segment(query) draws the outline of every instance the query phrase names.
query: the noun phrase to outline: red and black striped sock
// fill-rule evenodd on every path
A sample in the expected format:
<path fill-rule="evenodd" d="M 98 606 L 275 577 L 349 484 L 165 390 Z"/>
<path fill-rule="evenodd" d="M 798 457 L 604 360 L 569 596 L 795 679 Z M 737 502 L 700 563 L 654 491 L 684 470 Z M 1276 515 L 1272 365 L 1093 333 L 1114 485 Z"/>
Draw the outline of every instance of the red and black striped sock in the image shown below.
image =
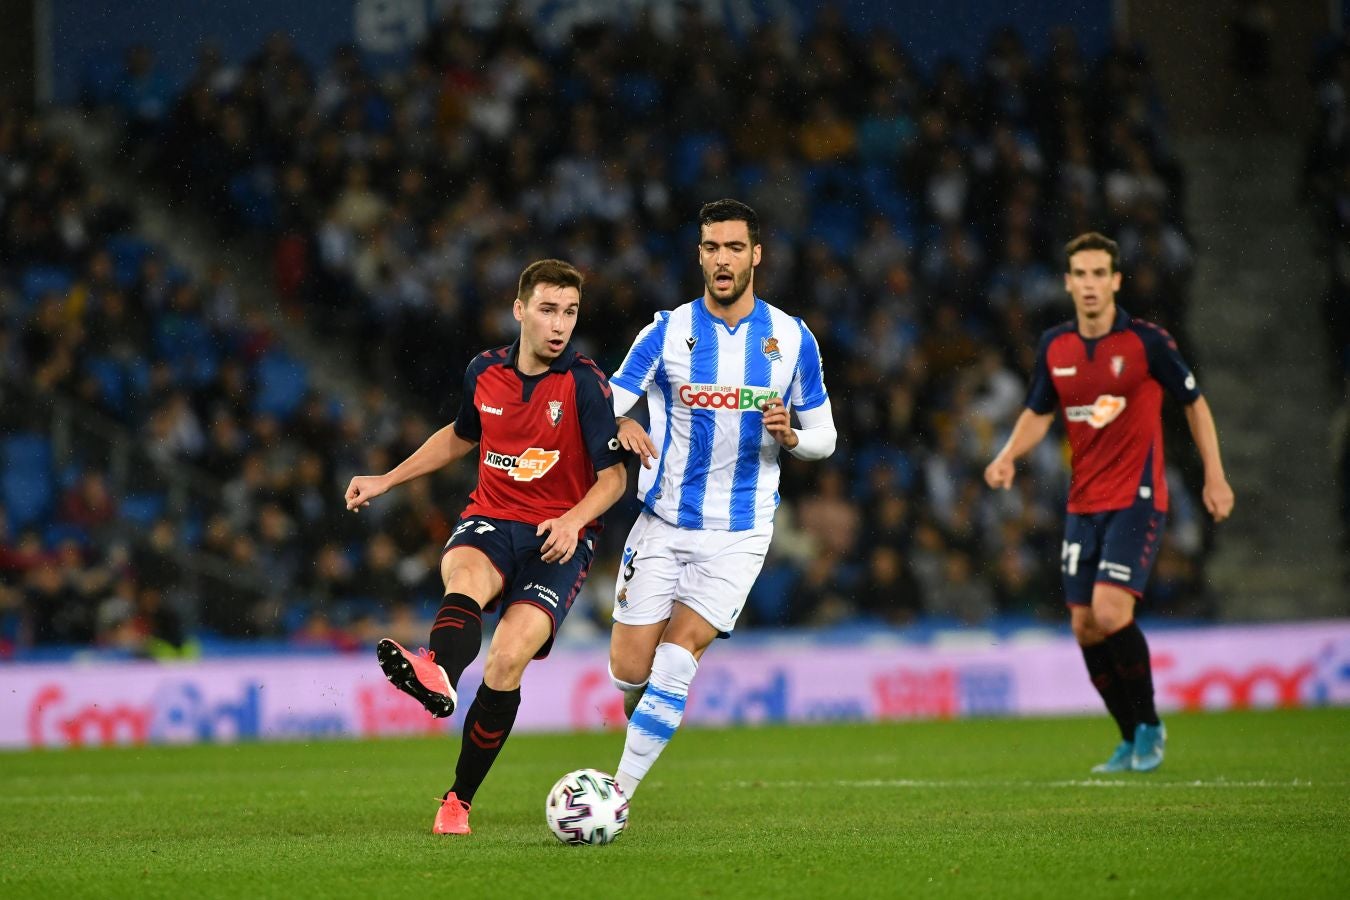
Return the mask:
<path fill-rule="evenodd" d="M 1124 740 L 1133 741 L 1135 722 L 1133 709 L 1122 682 L 1117 674 L 1115 662 L 1110 651 L 1104 642 L 1080 647 L 1092 683 L 1101 696 L 1108 711 L 1116 723 Z"/>
<path fill-rule="evenodd" d="M 509 735 L 515 720 L 521 697 L 519 688 L 508 691 L 497 691 L 483 684 L 465 715 L 462 746 L 456 768 L 456 778 L 452 790 L 460 800 L 471 804 L 476 791 L 483 781 Z"/>
<path fill-rule="evenodd" d="M 457 688 L 462 672 L 478 655 L 482 641 L 482 610 L 476 601 L 464 594 L 452 593 L 447 595 L 432 627 L 428 643 L 429 649 L 435 653 L 435 662 L 445 669 L 452 685 Z"/>
<path fill-rule="evenodd" d="M 1110 651 L 1115 663 L 1116 672 L 1127 696 L 1136 721 L 1150 725 L 1158 725 L 1160 721 L 1156 711 L 1149 648 L 1144 635 L 1135 621 L 1131 620 L 1129 624 L 1108 636 L 1104 644 Z"/>

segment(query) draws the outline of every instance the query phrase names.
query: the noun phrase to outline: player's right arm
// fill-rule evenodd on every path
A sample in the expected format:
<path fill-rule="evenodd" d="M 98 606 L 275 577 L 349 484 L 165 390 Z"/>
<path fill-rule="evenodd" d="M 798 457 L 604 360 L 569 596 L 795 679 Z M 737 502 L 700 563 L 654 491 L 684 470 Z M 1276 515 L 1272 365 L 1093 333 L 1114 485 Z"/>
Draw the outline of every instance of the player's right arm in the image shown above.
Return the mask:
<path fill-rule="evenodd" d="M 457 435 L 453 421 L 436 432 L 405 460 L 385 474 L 356 476 L 351 481 L 345 495 L 347 509 L 353 511 L 367 505 L 370 501 L 398 485 L 437 470 L 468 454 L 476 447 L 476 442 L 468 441 Z"/>
<path fill-rule="evenodd" d="M 1014 481 L 1016 460 L 1032 450 L 1047 434 L 1054 418 L 1054 411 L 1058 403 L 1058 395 L 1049 373 L 1048 352 L 1056 331 L 1052 330 L 1043 335 L 1039 344 L 1026 399 L 1026 407 L 1019 417 L 1006 443 L 984 471 L 986 483 L 993 489 L 1010 489 Z"/>
<path fill-rule="evenodd" d="M 1054 419 L 1054 413 L 1038 413 L 1029 408 L 1022 411 L 1007 442 L 985 470 L 985 480 L 991 488 L 1010 489 L 1015 476 L 1015 461 L 1035 447 L 1046 435 Z"/>
<path fill-rule="evenodd" d="M 646 429 L 636 421 L 626 415 L 651 386 L 661 363 L 667 327 L 670 315 L 668 311 L 659 311 L 654 317 L 653 321 L 639 333 L 620 367 L 609 380 L 620 445 L 638 456 L 643 466 L 649 469 L 657 454 L 657 449 Z"/>
<path fill-rule="evenodd" d="M 475 448 L 482 436 L 482 425 L 476 401 L 476 386 L 478 374 L 492 359 L 492 350 L 475 358 L 467 368 L 459 412 L 454 421 L 437 431 L 406 459 L 393 469 L 383 475 L 354 476 L 347 489 L 345 499 L 348 511 L 357 511 L 372 500 L 396 486 L 442 468 L 467 454 Z"/>

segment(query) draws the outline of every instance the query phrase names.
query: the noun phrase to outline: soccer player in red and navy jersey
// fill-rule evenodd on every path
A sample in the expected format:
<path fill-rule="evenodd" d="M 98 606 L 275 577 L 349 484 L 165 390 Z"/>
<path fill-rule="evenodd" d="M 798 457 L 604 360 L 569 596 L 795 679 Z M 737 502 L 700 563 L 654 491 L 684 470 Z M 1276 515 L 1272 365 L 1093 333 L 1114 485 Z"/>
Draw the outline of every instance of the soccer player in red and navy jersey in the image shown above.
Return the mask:
<path fill-rule="evenodd" d="M 1107 761 L 1093 768 L 1093 772 L 1150 771 L 1162 763 L 1166 732 L 1156 712 L 1148 645 L 1134 618 L 1135 603 L 1142 596 L 1162 534 L 1168 502 L 1164 471 L 1161 408 L 1164 389 L 1184 404 L 1187 421 L 1204 466 L 1203 503 L 1216 522 L 1225 520 L 1233 509 L 1234 495 L 1224 473 L 1214 419 L 1171 335 L 1154 324 L 1131 317 L 1114 302 L 1121 283 L 1117 244 L 1099 233 L 1086 233 L 1067 243 L 1065 286 L 1075 305 L 1076 318 L 1043 334 L 1026 403 L 1008 441 L 984 472 L 991 488 L 1011 488 L 1016 462 L 1047 435 L 1057 405 L 1063 412 L 1072 453 L 1072 473 L 1061 565 L 1072 627 L 1093 683 L 1119 727 L 1122 741 Z"/>
<path fill-rule="evenodd" d="M 606 378 L 591 360 L 577 353 L 569 343 L 580 309 L 581 274 L 567 262 L 543 259 L 528 266 L 520 277 L 513 313 L 522 326 L 517 343 L 480 354 L 468 366 L 459 415 L 386 475 L 353 477 L 345 496 L 348 510 L 357 510 L 394 486 L 442 468 L 478 448 L 478 482 L 441 559 L 445 596 L 425 650 L 416 656 L 388 638 L 377 643 L 377 657 L 388 679 L 439 718 L 454 713 L 459 678 L 481 649 L 483 611 L 502 610 L 484 667 L 482 684 L 464 718 L 463 737 L 453 785 L 443 798 L 432 829 L 436 834 L 469 834 L 469 805 L 513 727 L 519 703 L 522 674 L 531 660 L 545 657 L 590 568 L 600 516 L 625 492 L 626 474 Z"/>

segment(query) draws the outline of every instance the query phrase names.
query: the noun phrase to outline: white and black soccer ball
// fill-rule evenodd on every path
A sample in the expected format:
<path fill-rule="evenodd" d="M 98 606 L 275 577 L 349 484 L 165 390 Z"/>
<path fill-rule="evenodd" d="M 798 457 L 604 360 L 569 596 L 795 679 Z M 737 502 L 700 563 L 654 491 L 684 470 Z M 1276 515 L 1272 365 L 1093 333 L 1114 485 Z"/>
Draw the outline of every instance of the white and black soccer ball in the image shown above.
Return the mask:
<path fill-rule="evenodd" d="M 598 770 L 586 768 L 570 772 L 558 780 L 549 793 L 546 804 L 546 820 L 553 834 L 563 843 L 603 845 L 614 841 L 626 827 L 628 815 L 628 801 L 612 776 Z"/>

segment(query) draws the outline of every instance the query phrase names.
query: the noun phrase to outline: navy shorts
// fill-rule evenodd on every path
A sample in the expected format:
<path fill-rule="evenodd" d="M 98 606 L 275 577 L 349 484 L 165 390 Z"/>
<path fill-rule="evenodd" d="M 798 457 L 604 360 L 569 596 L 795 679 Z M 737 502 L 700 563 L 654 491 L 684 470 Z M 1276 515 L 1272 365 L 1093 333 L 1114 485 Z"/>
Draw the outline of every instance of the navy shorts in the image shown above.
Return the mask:
<path fill-rule="evenodd" d="M 482 516 L 461 518 L 443 552 L 459 547 L 472 547 L 483 553 L 502 577 L 503 591 L 487 605 L 486 611 L 503 610 L 516 602 L 536 606 L 551 617 L 552 633 L 534 658 L 544 659 L 550 651 L 558 630 L 585 580 L 594 556 L 594 536 L 589 530 L 584 532 L 571 559 L 564 564 L 544 562 L 541 558 L 541 549 L 549 534 L 536 535 L 537 527 L 516 521 Z"/>
<path fill-rule="evenodd" d="M 1094 584 L 1101 583 L 1120 587 L 1141 598 L 1155 560 L 1167 514 L 1154 508 L 1150 499 L 1123 509 L 1091 514 L 1071 514 L 1067 515 L 1061 558 L 1061 566 L 1066 603 L 1073 605 L 1090 606 Z"/>

